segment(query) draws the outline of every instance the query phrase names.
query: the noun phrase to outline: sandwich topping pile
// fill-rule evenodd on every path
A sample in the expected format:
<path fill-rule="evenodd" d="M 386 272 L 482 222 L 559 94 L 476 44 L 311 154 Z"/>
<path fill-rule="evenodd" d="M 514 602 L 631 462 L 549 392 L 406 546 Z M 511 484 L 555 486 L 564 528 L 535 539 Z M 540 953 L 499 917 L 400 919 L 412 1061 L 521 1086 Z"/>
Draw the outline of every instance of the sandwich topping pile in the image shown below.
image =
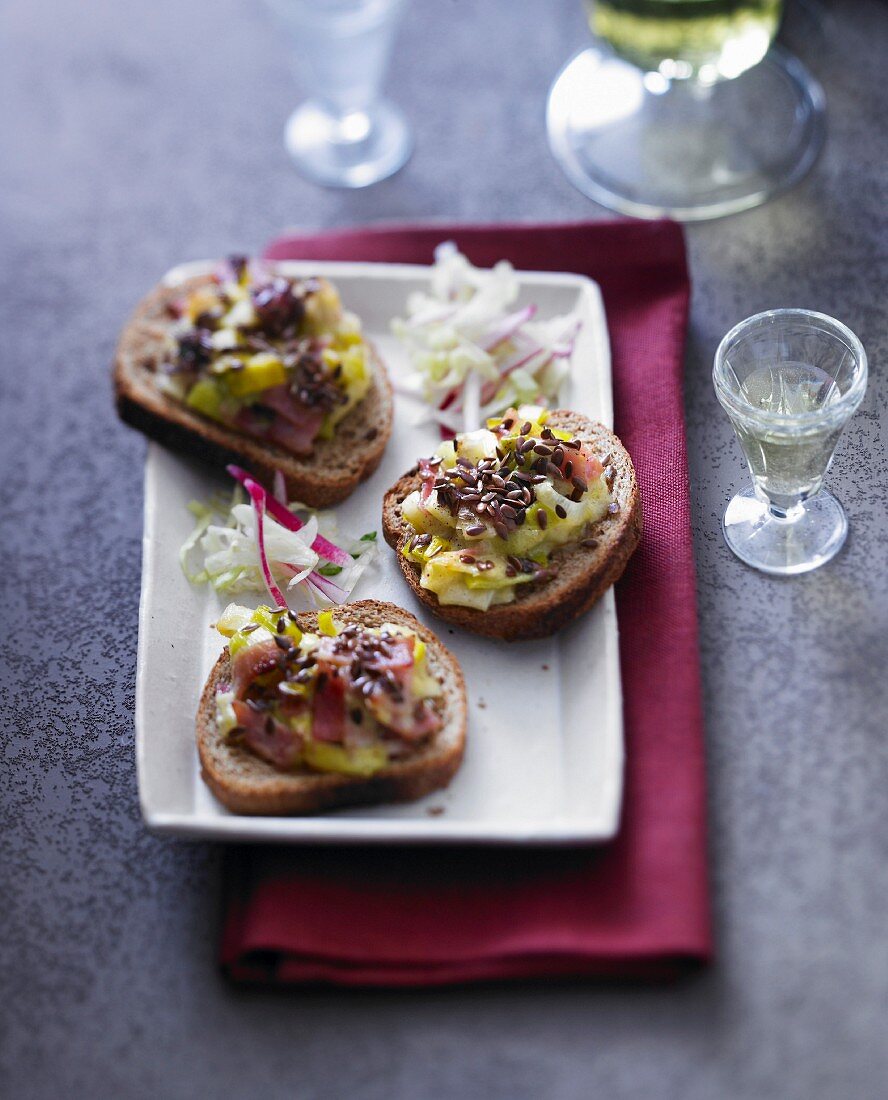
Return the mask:
<path fill-rule="evenodd" d="M 434 457 L 420 461 L 421 487 L 403 500 L 402 515 L 411 533 L 400 550 L 407 560 L 421 567 L 420 587 L 435 593 L 440 604 L 461 606 L 485 611 L 493 605 L 513 602 L 519 585 L 551 579 L 558 567 L 551 562 L 552 551 L 569 543 L 595 548 L 595 540 L 587 537 L 587 528 L 621 508 L 613 498 L 614 466 L 603 464 L 587 444 L 566 431 L 547 427 L 548 411 L 540 406 L 522 406 L 487 422 L 487 428 L 460 435 L 440 445 Z"/>
<path fill-rule="evenodd" d="M 167 336 L 164 356 L 158 367 L 158 384 L 162 391 L 202 415 L 299 456 L 311 455 L 316 439 L 332 439 L 336 425 L 366 396 L 372 380 L 372 355 L 362 336 L 359 318 L 343 308 L 336 288 L 324 278 L 294 279 L 236 256 L 220 267 L 214 276 L 168 306 L 173 322 Z"/>
<path fill-rule="evenodd" d="M 442 727 L 442 687 L 427 667 L 425 642 L 405 626 L 388 623 L 372 627 L 353 623 L 338 628 L 330 611 L 319 613 L 317 633 L 301 631 L 292 612 L 262 606 L 255 611 L 231 604 L 217 621 L 217 629 L 227 638 L 230 676 L 216 684 L 215 705 L 217 729 L 229 744 L 240 744 L 281 771 L 304 770 L 354 776 L 371 776 L 393 762 L 404 761 L 423 749 Z"/>

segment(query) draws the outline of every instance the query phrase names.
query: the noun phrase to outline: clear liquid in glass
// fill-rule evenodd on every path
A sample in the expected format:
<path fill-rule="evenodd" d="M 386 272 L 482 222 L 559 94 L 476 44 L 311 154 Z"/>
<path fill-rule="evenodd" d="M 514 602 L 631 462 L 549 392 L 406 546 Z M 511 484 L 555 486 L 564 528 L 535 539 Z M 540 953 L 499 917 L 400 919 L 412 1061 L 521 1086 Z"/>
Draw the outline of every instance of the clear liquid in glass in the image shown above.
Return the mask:
<path fill-rule="evenodd" d="M 760 367 L 750 372 L 740 384 L 740 389 L 750 407 L 750 415 L 731 414 L 732 423 L 743 448 L 757 489 L 766 497 L 777 512 L 788 512 L 819 492 L 842 430 L 843 423 L 822 422 L 809 429 L 794 423 L 766 422 L 757 418 L 753 410 L 789 417 L 805 416 L 812 413 L 826 412 L 841 399 L 841 392 L 832 376 L 816 366 L 788 361 L 772 367 Z"/>

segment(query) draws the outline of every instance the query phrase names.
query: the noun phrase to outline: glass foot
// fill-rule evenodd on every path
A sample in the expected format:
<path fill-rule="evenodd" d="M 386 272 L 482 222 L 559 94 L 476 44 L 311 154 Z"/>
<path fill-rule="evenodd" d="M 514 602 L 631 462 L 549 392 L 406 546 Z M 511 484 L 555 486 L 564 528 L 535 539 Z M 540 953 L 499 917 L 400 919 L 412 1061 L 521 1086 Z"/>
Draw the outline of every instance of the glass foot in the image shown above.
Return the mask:
<path fill-rule="evenodd" d="M 764 572 L 781 575 L 799 574 L 817 568 L 832 559 L 844 544 L 848 529 L 848 522 L 841 504 L 824 489 L 800 506 L 796 515 L 785 519 L 776 518 L 750 487 L 737 494 L 730 502 L 723 518 L 723 531 L 728 546 L 745 563 Z"/>
<path fill-rule="evenodd" d="M 336 115 L 317 102 L 309 101 L 300 106 L 290 117 L 285 128 L 285 147 L 299 170 L 312 181 L 331 187 L 358 188 L 368 186 L 392 175 L 404 165 L 412 151 L 412 136 L 404 117 L 396 108 L 386 102 L 377 102 L 371 109 Z"/>
<path fill-rule="evenodd" d="M 550 148 L 570 180 L 582 192 L 606 207 L 641 218 L 669 216 L 686 221 L 710 219 L 756 206 L 801 179 L 814 162 L 824 139 L 824 93 L 800 62 L 775 47 L 764 60 L 735 79 L 708 85 L 694 80 L 669 80 L 659 72 L 644 72 L 599 46 L 579 52 L 561 71 L 551 89 L 546 110 Z"/>

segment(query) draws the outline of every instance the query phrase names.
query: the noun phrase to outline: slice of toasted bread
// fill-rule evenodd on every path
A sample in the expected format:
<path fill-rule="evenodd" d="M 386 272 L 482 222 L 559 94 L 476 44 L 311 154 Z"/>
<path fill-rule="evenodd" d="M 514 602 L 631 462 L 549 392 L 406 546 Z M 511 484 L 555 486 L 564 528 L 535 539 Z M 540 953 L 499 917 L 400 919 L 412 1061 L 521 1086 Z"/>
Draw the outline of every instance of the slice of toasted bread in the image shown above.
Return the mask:
<path fill-rule="evenodd" d="M 342 501 L 377 468 L 391 434 L 393 410 L 392 389 L 384 366 L 374 349 L 373 381 L 365 398 L 338 423 L 332 440 L 316 440 L 311 456 L 300 457 L 205 417 L 158 389 L 155 372 L 163 354 L 167 334 L 172 323 L 167 307 L 175 300 L 212 281 L 211 275 L 198 275 L 172 287 L 160 284 L 140 302 L 121 334 L 114 365 L 114 382 L 118 414 L 124 421 L 167 446 L 213 464 L 217 469 L 232 461 L 242 465 L 270 485 L 275 469 L 283 472 L 290 497 L 312 507 L 326 507 Z"/>
<path fill-rule="evenodd" d="M 420 624 L 412 614 L 392 604 L 368 599 L 334 610 L 335 623 L 378 627 L 388 622 L 410 628 L 425 642 L 428 669 L 443 687 L 439 704 L 444 726 L 428 743 L 404 759 L 392 763 L 368 778 L 302 770 L 283 773 L 244 747 L 231 744 L 218 732 L 215 709 L 216 685 L 230 677 L 228 650 L 224 650 L 210 674 L 201 697 L 196 721 L 197 741 L 203 779 L 223 804 L 236 813 L 259 815 L 313 814 L 342 805 L 413 801 L 448 784 L 459 767 L 464 753 L 467 721 L 467 704 L 464 680 L 458 662 L 431 631 Z M 298 615 L 299 627 L 305 631 L 317 631 L 317 612 Z"/>
<path fill-rule="evenodd" d="M 440 603 L 436 595 L 420 586 L 421 566 L 407 560 L 400 551 L 413 532 L 403 517 L 400 505 L 421 484 L 418 466 L 407 473 L 385 494 L 382 521 L 384 538 L 396 552 L 398 564 L 418 599 L 442 619 L 478 634 L 509 640 L 524 640 L 545 637 L 555 633 L 590 608 L 621 575 L 640 538 L 642 529 L 642 512 L 635 471 L 627 451 L 613 432 L 579 413 L 557 409 L 550 414 L 547 426 L 572 432 L 576 438 L 589 442 L 599 459 L 607 458 L 616 471 L 611 493 L 620 510 L 590 527 L 587 538 L 597 540 L 597 546 L 569 544 L 552 553 L 552 563 L 558 568 L 554 578 L 517 586 L 515 602 L 492 606 L 486 611 Z"/>

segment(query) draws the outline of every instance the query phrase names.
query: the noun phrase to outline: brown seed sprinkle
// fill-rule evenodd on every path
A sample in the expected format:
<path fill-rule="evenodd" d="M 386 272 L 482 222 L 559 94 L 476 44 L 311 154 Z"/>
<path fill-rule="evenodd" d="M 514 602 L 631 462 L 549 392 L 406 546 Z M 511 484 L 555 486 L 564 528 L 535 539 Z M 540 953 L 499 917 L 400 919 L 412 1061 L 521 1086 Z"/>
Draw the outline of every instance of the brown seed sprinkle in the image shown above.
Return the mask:
<path fill-rule="evenodd" d="M 547 526 L 548 520 L 547 513 L 541 509 L 537 514 L 537 522 L 540 530 L 545 530 Z"/>
<path fill-rule="evenodd" d="M 575 488 L 570 496 L 570 500 L 575 503 L 581 502 L 583 495 L 583 489 Z"/>
<path fill-rule="evenodd" d="M 508 555 L 506 561 L 507 559 L 507 564 L 517 571 L 522 571 L 522 562 L 517 556 L 513 555 Z"/>
<path fill-rule="evenodd" d="M 550 428 L 544 427 L 541 432 L 541 438 L 548 440 L 552 440 L 556 438 Z"/>
<path fill-rule="evenodd" d="M 511 565 L 507 565 L 505 569 L 505 575 L 510 578 L 517 576 L 515 568 Z"/>
<path fill-rule="evenodd" d="M 472 565 L 476 563 L 475 557 L 470 554 L 466 553 L 461 553 L 459 556 L 460 563 Z"/>
<path fill-rule="evenodd" d="M 278 648 L 285 652 L 289 652 L 293 647 L 292 640 L 283 635 L 277 634 L 274 637 L 274 641 Z"/>
<path fill-rule="evenodd" d="M 499 537 L 504 539 L 508 537 L 508 529 L 505 523 L 499 520 L 494 520 L 493 526 L 496 533 Z"/>
<path fill-rule="evenodd" d="M 584 547 L 593 549 L 598 547 L 599 543 L 599 540 L 595 538 L 585 538 L 581 541 L 580 545 Z"/>
<path fill-rule="evenodd" d="M 547 466 L 546 471 L 547 475 L 554 480 L 559 480 L 562 478 L 560 467 L 551 461 Z"/>
<path fill-rule="evenodd" d="M 542 443 L 538 443 L 533 446 L 533 451 L 541 456 L 550 457 L 552 453 L 552 449 Z"/>
<path fill-rule="evenodd" d="M 564 479 L 569 481 L 571 479 L 573 472 L 573 462 L 570 460 L 568 460 L 564 467 L 563 473 Z"/>
<path fill-rule="evenodd" d="M 516 524 L 518 527 L 523 526 L 526 520 L 527 511 L 520 511 L 516 519 Z"/>
<path fill-rule="evenodd" d="M 582 492 L 586 492 L 588 487 L 587 483 L 584 479 L 578 476 L 571 477 L 571 484 Z"/>
<path fill-rule="evenodd" d="M 564 459 L 564 452 L 563 447 L 559 445 L 555 449 L 552 456 L 553 462 L 560 467 Z"/>
<path fill-rule="evenodd" d="M 246 634 L 251 633 L 260 627 L 258 623 L 249 623 L 241 629 L 241 633 Z"/>
<path fill-rule="evenodd" d="M 530 422 L 525 422 L 522 426 L 520 430 L 520 435 L 526 436 L 530 433 L 532 426 Z"/>
<path fill-rule="evenodd" d="M 287 624 L 287 620 L 283 617 L 278 620 L 276 625 L 277 633 L 280 634 L 284 634 L 286 630 Z"/>
<path fill-rule="evenodd" d="M 556 515 L 561 519 L 566 519 L 567 515 L 566 509 L 559 503 L 555 508 Z"/>
<path fill-rule="evenodd" d="M 487 529 L 484 524 L 474 524 L 471 526 L 466 528 L 465 531 L 466 535 L 473 537 L 483 534 Z"/>
<path fill-rule="evenodd" d="M 500 510 L 501 517 L 508 521 L 514 521 L 517 516 L 517 510 L 509 504 L 502 504 Z"/>

